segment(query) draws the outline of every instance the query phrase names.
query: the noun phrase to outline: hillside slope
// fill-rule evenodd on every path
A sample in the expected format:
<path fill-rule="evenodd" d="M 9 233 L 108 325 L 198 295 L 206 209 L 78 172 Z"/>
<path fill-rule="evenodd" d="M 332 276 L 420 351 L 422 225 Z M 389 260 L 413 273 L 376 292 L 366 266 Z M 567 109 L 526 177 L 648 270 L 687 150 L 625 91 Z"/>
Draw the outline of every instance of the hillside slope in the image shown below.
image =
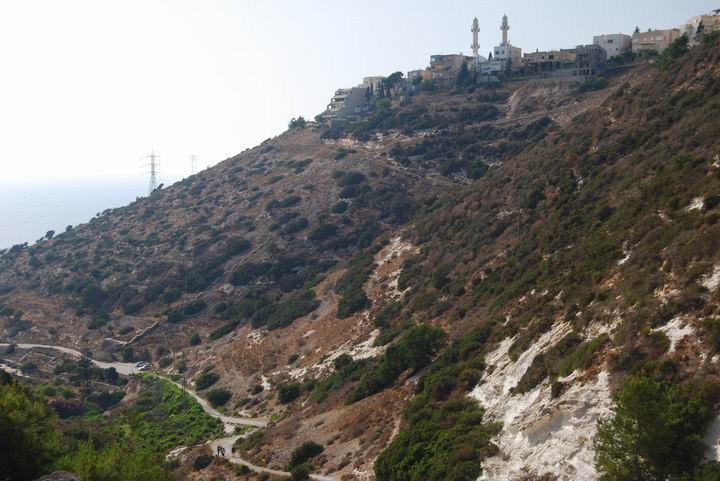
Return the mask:
<path fill-rule="evenodd" d="M 584 93 L 570 86 L 517 84 L 475 92 L 424 93 L 340 130 L 326 131 L 315 125 L 289 131 L 193 177 L 35 246 L 14 248 L 0 257 L 0 301 L 7 339 L 51 343 L 92 350 L 97 357 L 153 360 L 156 370 L 232 393 L 227 412 L 270 419 L 272 424 L 237 447 L 256 463 L 272 467 L 287 466 L 293 449 L 308 440 L 326 447 L 313 468 L 342 479 L 423 480 L 597 479 L 593 442 L 597 419 L 613 416 L 616 395 L 639 376 L 682 389 L 711 416 L 720 397 L 719 347 L 720 208 L 720 47 L 714 39 L 668 62 L 666 66 L 638 65 L 612 74 L 608 86 Z M 712 446 L 720 427 L 702 424 Z"/>

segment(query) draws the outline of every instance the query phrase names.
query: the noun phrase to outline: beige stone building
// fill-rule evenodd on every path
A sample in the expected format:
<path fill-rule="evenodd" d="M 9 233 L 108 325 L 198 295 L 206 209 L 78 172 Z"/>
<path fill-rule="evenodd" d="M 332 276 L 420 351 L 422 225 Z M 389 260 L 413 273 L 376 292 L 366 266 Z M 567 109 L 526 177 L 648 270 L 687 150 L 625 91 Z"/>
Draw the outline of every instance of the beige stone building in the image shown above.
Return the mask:
<path fill-rule="evenodd" d="M 608 60 L 631 50 L 632 46 L 632 37 L 624 34 L 603 34 L 605 35 L 593 36 L 593 44 L 599 46 L 605 50 L 607 55 Z"/>
<path fill-rule="evenodd" d="M 668 29 L 666 30 L 651 30 L 647 32 L 642 32 L 633 34 L 632 43 L 632 51 L 635 53 L 649 52 L 650 51 L 660 53 L 683 34 L 679 29 Z"/>
<path fill-rule="evenodd" d="M 688 20 L 685 25 L 681 26 L 682 33 L 686 34 L 692 43 L 695 43 L 698 28 L 701 24 L 703 25 L 705 34 L 709 33 L 715 30 L 720 30 L 720 9 L 707 14 L 694 17 Z"/>

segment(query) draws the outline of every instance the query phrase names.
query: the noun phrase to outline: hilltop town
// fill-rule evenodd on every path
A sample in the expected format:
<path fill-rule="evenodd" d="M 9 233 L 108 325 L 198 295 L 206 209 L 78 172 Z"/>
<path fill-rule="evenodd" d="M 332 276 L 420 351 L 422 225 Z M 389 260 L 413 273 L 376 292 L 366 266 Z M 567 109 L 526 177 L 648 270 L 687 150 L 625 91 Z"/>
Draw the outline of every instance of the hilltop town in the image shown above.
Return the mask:
<path fill-rule="evenodd" d="M 364 78 L 362 84 L 355 87 L 338 89 L 333 96 L 326 110 L 316 118 L 331 124 L 343 123 L 356 119 L 369 111 L 373 101 L 386 98 L 401 98 L 419 91 L 448 90 L 457 87 L 517 81 L 590 83 L 611 69 L 642 59 L 657 57 L 677 40 L 685 36 L 690 46 L 698 44 L 704 34 L 720 30 L 720 8 L 709 13 L 693 17 L 678 27 L 665 29 L 650 29 L 643 31 L 637 26 L 632 34 L 619 33 L 594 35 L 591 44 L 580 45 L 575 48 L 523 53 L 523 49 L 512 44 L 509 39 L 510 23 L 507 15 L 503 16 L 500 28 L 502 35 L 500 43 L 485 57 L 481 55 L 479 39 L 480 25 L 477 16 L 473 21 L 471 31 L 473 38 L 472 55 L 458 54 L 431 54 L 429 66 L 423 69 L 409 71 L 405 77 L 400 71 L 388 77 L 374 76 Z"/>

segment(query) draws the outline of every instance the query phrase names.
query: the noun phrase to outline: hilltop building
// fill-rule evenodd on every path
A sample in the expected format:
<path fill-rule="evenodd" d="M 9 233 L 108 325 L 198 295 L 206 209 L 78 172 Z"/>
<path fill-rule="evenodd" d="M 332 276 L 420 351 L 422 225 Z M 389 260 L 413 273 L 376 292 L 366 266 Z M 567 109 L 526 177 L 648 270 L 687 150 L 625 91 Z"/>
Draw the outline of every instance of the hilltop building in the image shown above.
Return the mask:
<path fill-rule="evenodd" d="M 323 116 L 326 121 L 333 123 L 349 120 L 368 110 L 367 88 L 359 85 L 358 87 L 338 89 L 332 98 Z"/>
<path fill-rule="evenodd" d="M 607 55 L 607 59 L 609 60 L 626 52 L 631 51 L 632 47 L 632 38 L 631 36 L 619 33 L 620 34 L 606 34 L 593 37 L 593 44 L 602 47 L 605 51 Z"/>
<path fill-rule="evenodd" d="M 574 49 L 562 49 L 558 51 L 535 52 L 524 55 L 521 73 L 524 77 L 529 77 L 533 81 L 546 80 L 584 82 L 604 72 L 607 65 L 607 52 L 598 45 L 591 45 L 579 46 Z"/>
<path fill-rule="evenodd" d="M 639 54 L 650 52 L 660 53 L 668 47 L 673 42 L 681 36 L 682 32 L 678 29 L 668 29 L 666 30 L 650 30 L 646 32 L 640 32 L 633 34 L 632 41 L 632 52 Z"/>
<path fill-rule="evenodd" d="M 562 49 L 557 51 L 537 51 L 533 53 L 525 54 L 523 60 L 523 72 L 526 76 L 546 78 L 572 76 L 571 71 L 576 67 L 576 53 L 575 49 Z"/>
<path fill-rule="evenodd" d="M 694 44 L 699 40 L 697 35 L 699 30 L 705 33 L 709 33 L 716 30 L 720 30 L 720 8 L 707 14 L 694 17 L 688 20 L 685 25 L 680 27 L 681 32 L 687 35 L 691 43 Z"/>
<path fill-rule="evenodd" d="M 519 71 L 522 66 L 522 49 L 511 44 L 508 39 L 508 34 L 510 27 L 507 15 L 503 15 L 501 27 L 502 35 L 502 43 L 498 46 L 494 47 L 492 58 L 481 64 L 479 74 L 482 81 L 486 81 L 490 78 L 494 78 L 506 76 Z"/>
<path fill-rule="evenodd" d="M 355 87 L 338 89 L 333 96 L 325 111 L 321 116 L 330 125 L 343 123 L 357 119 L 368 112 L 373 102 L 384 95 L 393 96 L 407 96 L 412 87 L 406 80 L 402 79 L 400 83 L 396 82 L 391 90 L 385 82 L 388 78 L 381 76 L 364 77 L 362 84 Z"/>

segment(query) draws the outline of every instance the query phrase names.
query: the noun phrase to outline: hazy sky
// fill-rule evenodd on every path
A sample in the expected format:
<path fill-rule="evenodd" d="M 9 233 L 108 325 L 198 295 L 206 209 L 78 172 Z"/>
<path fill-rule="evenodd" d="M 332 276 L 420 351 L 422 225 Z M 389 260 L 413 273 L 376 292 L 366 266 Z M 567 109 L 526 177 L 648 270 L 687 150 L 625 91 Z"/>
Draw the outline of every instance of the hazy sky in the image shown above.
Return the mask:
<path fill-rule="evenodd" d="M 592 34 L 630 32 L 637 24 L 643 29 L 676 27 L 690 17 L 720 7 L 719 0 L 543 0 L 471 1 L 383 0 L 195 0 L 0 0 L 0 180 L 112 176 L 137 176 L 144 172 L 142 157 L 154 149 L 161 157 L 161 169 L 167 177 L 183 177 L 190 172 L 190 154 L 197 154 L 203 167 L 235 154 L 283 131 L 289 119 L 299 114 L 310 118 L 322 111 L 336 88 L 358 84 L 363 77 L 426 67 L 430 54 L 470 52 L 472 17 L 480 17 L 482 51 L 485 56 L 498 41 L 502 13 L 510 15 L 510 41 L 525 50 L 565 48 L 592 41 Z"/>

